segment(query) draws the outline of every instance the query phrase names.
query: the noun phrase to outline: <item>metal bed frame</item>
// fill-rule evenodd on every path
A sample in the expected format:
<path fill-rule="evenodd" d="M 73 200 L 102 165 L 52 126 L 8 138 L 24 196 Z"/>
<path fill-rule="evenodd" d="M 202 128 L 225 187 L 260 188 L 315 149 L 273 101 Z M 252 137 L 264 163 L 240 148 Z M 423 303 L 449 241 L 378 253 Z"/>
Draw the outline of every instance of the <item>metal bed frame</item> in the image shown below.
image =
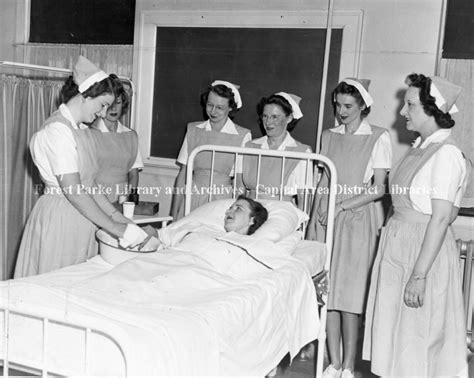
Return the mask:
<path fill-rule="evenodd" d="M 3 377 L 9 377 L 10 369 L 17 370 L 44 377 L 48 377 L 48 373 L 65 376 L 78 374 L 77 372 L 57 371 L 53 372 L 48 369 L 48 365 L 47 352 L 51 325 L 56 325 L 63 326 L 67 328 L 74 328 L 84 333 L 84 342 L 83 346 L 84 354 L 84 358 L 82 362 L 83 371 L 79 373 L 86 376 L 91 374 L 89 369 L 91 359 L 90 346 L 90 342 L 92 334 L 96 334 L 107 339 L 113 343 L 119 351 L 122 358 L 123 368 L 123 376 L 126 377 L 128 372 L 127 359 L 125 354 L 119 342 L 107 333 L 100 330 L 89 327 L 83 324 L 67 321 L 52 317 L 46 317 L 43 315 L 28 311 L 20 311 L 10 310 L 2 306 L 0 312 L 2 318 L 4 331 L 3 340 L 4 349 L 1 357 L 3 368 Z M 14 362 L 10 362 L 9 349 L 9 344 L 10 338 L 14 336 L 10 334 L 10 324 L 16 318 L 27 318 L 36 320 L 42 324 L 42 349 L 41 353 L 42 357 L 42 361 L 35 361 L 18 359 Z"/>
<path fill-rule="evenodd" d="M 0 306 L 0 321 L 3 321 L 3 353 L 0 357 L 0 364 L 3 364 L 3 376 L 8 377 L 11 369 L 34 374 L 40 374 L 46 378 L 48 374 L 63 375 L 88 375 L 90 371 L 91 358 L 90 345 L 91 335 L 96 334 L 109 340 L 117 348 L 122 358 L 123 370 L 122 376 L 128 376 L 127 356 L 124 349 L 114 337 L 104 331 L 92 328 L 87 325 L 42 315 L 36 312 L 12 310 L 3 302 Z M 313 164 L 317 162 L 330 172 L 330 187 L 327 230 L 326 235 L 327 254 L 324 269 L 329 272 L 333 239 L 335 200 L 337 174 L 333 163 L 325 156 L 314 153 L 279 151 L 206 145 L 197 148 L 190 153 L 188 166 L 185 202 L 185 214 L 189 213 L 191 204 L 193 159 L 200 151 L 212 151 L 212 170 L 214 166 L 216 152 L 226 152 L 235 154 L 235 159 L 242 155 L 257 155 L 259 167 L 263 156 L 281 157 L 283 161 L 282 172 L 286 159 L 300 159 L 307 162 L 306 169 L 313 169 Z M 83 344 L 76 345 L 84 351 L 84 361 L 80 360 L 83 367 L 81 372 L 57 371 L 49 371 L 47 352 L 51 325 L 57 325 L 76 329 L 84 333 Z M 30 361 L 17 356 L 13 361 L 10 351 L 10 344 L 14 339 L 15 335 L 10 332 L 10 324 L 15 321 L 15 317 L 34 319 L 42 329 L 42 339 L 41 361 Z M 320 312 L 320 328 L 319 332 L 316 371 L 316 376 L 322 376 L 324 350 L 326 337 L 326 321 L 327 313 L 326 306 L 323 305 Z M 310 188 L 304 189 L 305 197 L 310 198 L 311 192 Z M 308 209 L 309 201 L 305 199 L 303 208 Z M 327 294 L 323 294 L 323 302 L 327 303 Z M 208 200 L 213 200 L 211 192 Z M 313 175 L 313 181 L 316 180 L 317 175 Z"/>
<path fill-rule="evenodd" d="M 284 173 L 286 159 L 300 159 L 306 162 L 306 173 L 310 169 L 313 173 L 313 183 L 306 183 L 303 190 L 304 196 L 303 210 L 308 213 L 311 209 L 310 202 L 312 192 L 311 188 L 317 188 L 318 167 L 327 170 L 329 174 L 329 186 L 328 219 L 326 231 L 326 238 L 327 254 L 324 269 L 328 274 L 327 278 L 329 283 L 329 275 L 334 233 L 334 218 L 336 195 L 337 174 L 336 169 L 332 161 L 324 155 L 313 153 L 287 151 L 269 150 L 251 148 L 210 145 L 202 145 L 194 149 L 189 155 L 186 176 L 186 189 L 185 214 L 189 213 L 191 209 L 192 177 L 193 173 L 193 164 L 195 156 L 204 151 L 211 152 L 211 172 L 213 172 L 217 152 L 230 153 L 234 154 L 234 168 L 239 158 L 247 155 L 252 156 L 258 156 L 257 177 L 257 188 L 260 182 L 260 169 L 262 156 L 279 157 L 282 159 L 282 163 L 280 175 L 279 196 L 278 200 L 282 200 L 284 183 Z M 320 330 L 319 330 L 316 367 L 316 377 L 321 377 L 323 369 L 324 351 L 326 338 L 327 302 L 327 293 L 323 293 L 322 297 L 323 303 L 320 312 Z M 237 191 L 236 180 L 234 180 L 233 187 L 233 198 L 236 197 Z M 213 183 L 212 173 L 211 176 L 209 186 L 212 187 Z M 210 191 L 208 199 L 212 201 L 212 192 Z M 302 229 L 304 233 L 306 229 L 305 223 Z M 255 197 L 258 201 L 258 190 Z"/>

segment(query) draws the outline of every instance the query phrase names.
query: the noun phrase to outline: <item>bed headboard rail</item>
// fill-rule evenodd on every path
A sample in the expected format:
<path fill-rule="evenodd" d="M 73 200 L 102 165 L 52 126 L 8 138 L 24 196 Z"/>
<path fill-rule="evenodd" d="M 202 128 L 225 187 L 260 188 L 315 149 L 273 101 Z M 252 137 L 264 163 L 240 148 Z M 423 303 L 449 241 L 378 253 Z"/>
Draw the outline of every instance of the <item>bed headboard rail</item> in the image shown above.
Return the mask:
<path fill-rule="evenodd" d="M 185 198 L 185 214 L 189 213 L 191 209 L 192 181 L 195 159 L 198 154 L 204 152 L 210 152 L 211 156 L 211 167 L 210 188 L 214 184 L 213 175 L 216 159 L 216 154 L 220 152 L 234 154 L 234 168 L 238 165 L 243 156 L 257 156 L 257 187 L 259 187 L 261 172 L 262 157 L 276 157 L 282 159 L 280 174 L 279 193 L 275 200 L 283 200 L 284 175 L 285 165 L 289 159 L 295 159 L 300 160 L 305 163 L 306 171 L 306 180 L 303 192 L 304 197 L 303 210 L 310 214 L 313 194 L 317 195 L 316 190 L 320 169 L 326 170 L 329 178 L 328 215 L 328 222 L 326 230 L 326 243 L 328 251 L 332 251 L 333 240 L 334 218 L 334 214 L 336 195 L 337 172 L 333 162 L 325 156 L 320 154 L 303 152 L 270 150 L 251 148 L 227 146 L 215 145 L 203 145 L 196 148 L 189 154 L 186 177 Z M 233 189 L 232 193 L 234 199 L 238 194 L 238 189 L 236 186 L 236 180 L 233 180 Z M 212 201 L 213 194 L 211 189 L 208 193 L 208 201 Z M 330 253 L 328 253 L 328 257 L 325 268 L 328 270 L 330 261 Z M 258 190 L 255 197 L 258 201 Z M 312 182 L 307 181 L 312 177 Z"/>

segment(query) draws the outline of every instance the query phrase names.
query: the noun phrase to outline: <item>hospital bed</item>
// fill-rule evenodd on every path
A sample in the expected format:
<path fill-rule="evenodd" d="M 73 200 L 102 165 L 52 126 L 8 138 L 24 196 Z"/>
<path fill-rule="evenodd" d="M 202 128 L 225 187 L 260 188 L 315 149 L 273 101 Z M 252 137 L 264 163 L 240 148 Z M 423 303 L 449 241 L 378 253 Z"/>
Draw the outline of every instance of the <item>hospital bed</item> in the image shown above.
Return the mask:
<path fill-rule="evenodd" d="M 331 161 L 319 154 L 213 146 L 200 146 L 189 155 L 184 222 L 200 213 L 200 220 L 212 218 L 212 207 L 226 205 L 226 200 L 214 201 L 209 193 L 210 202 L 190 213 L 192 191 L 191 174 L 195 155 L 208 152 L 213 166 L 220 153 L 233 153 L 237 162 L 242 155 L 256 155 L 259 166 L 263 157 L 282 158 L 282 172 L 286 159 L 300 159 L 316 179 L 318 166 L 328 170 L 331 178 L 326 243 L 298 240 L 304 232 L 307 218 L 300 217 L 291 234 L 275 239 L 259 241 L 258 245 L 276 246 L 267 251 L 291 251 L 278 267 L 238 279 L 214 271 L 198 254 L 173 248 L 137 257 L 115 266 L 103 260 L 100 255 L 84 263 L 37 276 L 3 282 L 0 287 L 0 358 L 3 362 L 3 373 L 8 376 L 9 368 L 35 374 L 118 376 L 155 375 L 241 375 L 264 376 L 274 368 L 287 353 L 293 358 L 303 346 L 318 339 L 317 376 L 321 375 L 324 352 L 326 312 L 325 306 L 318 308 L 312 277 L 324 270 L 328 271 L 332 246 L 335 199 L 336 171 Z M 278 204 L 278 197 L 273 201 L 262 201 L 269 209 L 268 225 L 279 217 L 288 221 L 292 216 L 279 212 L 284 203 Z M 309 209 L 313 185 L 307 185 L 304 208 Z M 179 221 L 165 229 L 179 228 Z"/>

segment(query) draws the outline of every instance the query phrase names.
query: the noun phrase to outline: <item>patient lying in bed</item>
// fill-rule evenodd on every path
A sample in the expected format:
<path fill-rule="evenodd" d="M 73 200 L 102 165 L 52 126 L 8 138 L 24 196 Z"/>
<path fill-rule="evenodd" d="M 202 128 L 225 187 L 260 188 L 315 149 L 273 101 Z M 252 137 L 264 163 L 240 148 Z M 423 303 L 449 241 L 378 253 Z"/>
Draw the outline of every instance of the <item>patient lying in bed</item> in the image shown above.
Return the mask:
<path fill-rule="evenodd" d="M 268 212 L 262 204 L 244 196 L 239 196 L 235 202 L 227 209 L 223 217 L 224 229 L 215 227 L 199 222 L 184 222 L 173 224 L 163 229 L 157 230 L 151 227 L 144 228 L 149 234 L 157 237 L 162 244 L 160 249 L 171 248 L 181 250 L 191 251 L 209 263 L 220 273 L 225 273 L 232 276 L 238 276 L 265 271 L 279 260 L 269 262 L 270 241 L 261 241 L 257 244 L 253 238 L 248 238 L 268 219 Z"/>
<path fill-rule="evenodd" d="M 252 235 L 268 218 L 268 212 L 262 204 L 248 197 L 241 195 L 237 199 L 226 212 L 224 218 L 224 228 L 226 232 L 235 232 L 244 235 Z M 150 235 L 159 237 L 156 229 L 150 226 L 147 226 L 143 229 Z M 187 236 L 188 235 L 184 235 L 183 239 Z"/>

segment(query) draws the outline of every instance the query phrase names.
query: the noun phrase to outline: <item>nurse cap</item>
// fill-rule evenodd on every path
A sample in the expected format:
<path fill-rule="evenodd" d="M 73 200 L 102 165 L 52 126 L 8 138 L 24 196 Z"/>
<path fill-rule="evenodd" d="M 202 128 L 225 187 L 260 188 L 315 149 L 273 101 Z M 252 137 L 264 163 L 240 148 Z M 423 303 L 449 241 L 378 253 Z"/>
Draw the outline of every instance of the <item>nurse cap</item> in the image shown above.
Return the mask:
<path fill-rule="evenodd" d="M 369 107 L 375 102 L 371 96 L 368 91 L 369 86 L 370 84 L 370 80 L 368 79 L 347 78 L 341 81 L 344 82 L 349 85 L 353 86 L 358 90 L 364 101 L 364 102 L 368 108 Z"/>
<path fill-rule="evenodd" d="M 279 92 L 274 94 L 284 98 L 288 101 L 292 108 L 292 115 L 294 119 L 299 119 L 303 117 L 303 114 L 300 108 L 299 104 L 301 100 L 301 98 L 293 94 L 288 93 L 284 92 Z"/>
<path fill-rule="evenodd" d="M 99 82 L 108 77 L 108 76 L 105 72 L 101 70 L 90 61 L 83 56 L 79 56 L 78 60 L 74 68 L 73 75 L 74 80 L 79 88 L 79 92 L 83 93 L 93 85 L 98 82 Z"/>
<path fill-rule="evenodd" d="M 441 77 L 435 76 L 430 77 L 431 81 L 430 91 L 430 95 L 435 98 L 435 103 L 439 110 L 443 112 L 452 114 L 457 112 L 460 110 L 456 107 L 455 103 L 463 88 Z"/>
<path fill-rule="evenodd" d="M 220 80 L 216 80 L 211 83 L 211 86 L 219 85 L 223 85 L 230 89 L 232 91 L 237 108 L 238 109 L 242 107 L 242 102 L 240 94 L 238 90 L 240 86 L 231 83 L 227 81 Z"/>

